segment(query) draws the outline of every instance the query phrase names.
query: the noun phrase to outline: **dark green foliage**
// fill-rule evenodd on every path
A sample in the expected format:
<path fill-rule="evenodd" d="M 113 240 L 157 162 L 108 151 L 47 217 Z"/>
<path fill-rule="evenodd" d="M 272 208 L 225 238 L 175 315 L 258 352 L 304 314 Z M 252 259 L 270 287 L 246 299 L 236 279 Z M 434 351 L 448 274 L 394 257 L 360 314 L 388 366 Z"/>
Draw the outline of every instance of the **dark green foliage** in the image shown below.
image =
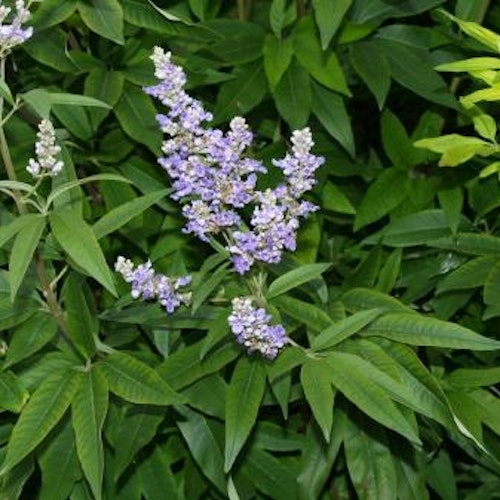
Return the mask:
<path fill-rule="evenodd" d="M 156 0 L 45 0 L 32 6 L 34 37 L 8 55 L 0 84 L 3 118 L 0 146 L 11 150 L 13 173 L 4 153 L 0 167 L 0 497 L 12 499 L 230 499 L 325 500 L 330 498 L 467 500 L 496 498 L 500 487 L 499 317 L 500 313 L 500 152 L 497 144 L 500 7 L 489 0 L 235 0 Z M 248 295 L 248 282 L 234 272 L 222 245 L 209 246 L 181 232 L 184 222 L 179 206 L 169 198 L 170 181 L 157 162 L 163 140 L 154 116 L 162 111 L 142 88 L 155 83 L 150 55 L 155 44 L 166 48 L 186 71 L 188 91 L 214 113 L 214 124 L 224 130 L 232 116 L 244 115 L 257 136 L 251 154 L 265 162 L 271 172 L 263 182 L 273 186 L 279 177 L 270 159 L 283 156 L 292 129 L 311 127 L 317 153 L 326 157 L 310 199 L 321 208 L 300 229 L 297 250 L 253 277 L 261 279 L 262 302 L 293 341 L 272 361 L 247 353 L 235 341 L 227 322 L 232 297 Z M 192 303 L 169 316 L 156 304 L 132 300 L 129 286 L 111 270 L 118 254 L 139 263 L 149 259 L 164 274 L 192 274 Z M 49 115 L 56 127 L 65 171 L 38 188 L 36 197 L 25 166 L 33 153 L 36 123 Z"/>

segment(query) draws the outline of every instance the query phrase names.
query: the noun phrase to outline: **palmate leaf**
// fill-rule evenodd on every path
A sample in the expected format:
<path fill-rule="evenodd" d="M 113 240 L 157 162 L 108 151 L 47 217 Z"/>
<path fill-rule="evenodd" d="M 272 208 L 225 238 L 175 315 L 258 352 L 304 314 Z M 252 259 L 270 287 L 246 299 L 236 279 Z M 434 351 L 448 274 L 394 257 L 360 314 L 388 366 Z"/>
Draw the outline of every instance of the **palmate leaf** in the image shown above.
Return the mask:
<path fill-rule="evenodd" d="M 297 480 L 300 498 L 304 500 L 318 500 L 326 482 L 332 471 L 333 465 L 343 441 L 346 421 L 345 413 L 334 409 L 333 425 L 329 444 L 326 447 L 323 438 L 314 422 L 310 422 L 307 428 L 303 447 L 299 465 L 299 470 Z"/>
<path fill-rule="evenodd" d="M 114 445 L 116 460 L 114 466 L 114 480 L 117 481 L 121 475 L 130 464 L 136 453 L 151 441 L 157 433 L 158 427 L 164 418 L 166 413 L 162 410 L 156 413 L 151 407 L 137 407 L 132 411 L 126 413 L 120 423 L 116 441 Z"/>
<path fill-rule="evenodd" d="M 80 375 L 80 385 L 71 404 L 72 424 L 75 435 L 77 452 L 81 466 L 96 500 L 100 500 L 102 496 L 102 484 L 104 468 L 104 456 L 102 436 L 102 430 L 108 407 L 108 390 L 106 378 L 99 370 L 91 369 Z"/>
<path fill-rule="evenodd" d="M 313 338 L 312 343 L 312 348 L 316 350 L 322 350 L 331 348 L 358 332 L 384 312 L 384 308 L 376 308 L 357 312 L 351 316 L 336 323 L 322 331 L 318 336 Z"/>
<path fill-rule="evenodd" d="M 268 452 L 256 447 L 252 447 L 245 458 L 243 469 L 252 480 L 257 489 L 275 500 L 288 500 L 297 498 L 297 485 L 293 469 L 285 462 L 283 462 Z"/>
<path fill-rule="evenodd" d="M 38 462 L 42 473 L 42 483 L 39 495 L 39 500 L 67 500 L 75 482 L 81 478 L 82 474 L 80 467 L 76 450 L 75 438 L 70 419 L 65 418 L 57 433 L 52 440 L 43 445 L 41 450 L 37 455 Z"/>
<path fill-rule="evenodd" d="M 360 358 L 351 354 L 335 352 L 324 358 L 330 369 L 330 374 L 333 385 L 348 399 L 362 411 L 375 420 L 405 437 L 414 443 L 419 444 L 420 440 L 415 431 L 391 399 L 388 392 L 372 379 L 370 373 L 367 373 L 367 366 L 371 366 Z"/>
<path fill-rule="evenodd" d="M 9 265 L 9 275 L 11 287 L 11 300 L 14 301 L 32 259 L 46 225 L 46 221 L 44 217 L 38 217 L 33 219 L 20 230 L 16 236 L 10 256 Z"/>
<path fill-rule="evenodd" d="M 224 458 L 222 452 L 221 447 L 208 423 L 208 419 L 202 415 L 186 407 L 178 408 L 182 418 L 177 421 L 177 425 L 186 443 L 193 458 L 199 466 L 202 473 L 223 493 L 225 493 L 226 487 L 226 483 L 224 471 Z"/>
<path fill-rule="evenodd" d="M 75 371 L 62 370 L 45 379 L 31 397 L 13 429 L 7 449 L 7 454 L 0 473 L 4 474 L 11 469 L 36 448 L 61 418 L 71 403 L 80 383 L 79 374 Z"/>
<path fill-rule="evenodd" d="M 415 411 L 434 419 L 438 422 L 453 429 L 452 417 L 448 409 L 448 404 L 443 392 L 436 388 L 437 384 L 432 375 L 424 366 L 415 366 L 415 361 L 408 356 L 407 351 L 400 351 L 400 355 L 405 356 L 404 364 L 391 357 L 391 350 L 367 339 L 363 339 L 351 345 L 357 348 L 352 350 L 366 361 L 365 372 L 375 382 L 385 389 L 392 399 Z M 358 359 L 360 366 L 364 363 Z"/>
<path fill-rule="evenodd" d="M 38 351 L 45 345 L 53 339 L 57 331 L 57 323 L 53 316 L 46 313 L 37 313 L 20 325 L 15 331 L 11 339 L 3 367 L 4 369 L 30 356 Z"/>
<path fill-rule="evenodd" d="M 128 222 L 162 199 L 168 194 L 169 190 L 163 189 L 133 199 L 109 211 L 94 224 L 92 228 L 97 239 L 99 239 L 113 232 L 122 227 Z"/>
<path fill-rule="evenodd" d="M 137 404 L 166 405 L 182 404 L 184 402 L 182 397 L 172 389 L 170 385 L 162 379 L 158 372 L 148 366 L 132 356 L 123 352 L 115 352 L 96 365 L 102 370 L 108 382 L 110 391 L 127 401 Z"/>
<path fill-rule="evenodd" d="M 360 497 L 389 500 L 397 500 L 397 477 L 392 454 L 388 442 L 387 435 L 384 429 L 379 426 L 370 426 L 369 433 L 350 419 L 346 419 L 346 432 L 344 440 L 344 447 L 348 471 L 353 484 Z"/>
<path fill-rule="evenodd" d="M 324 437 L 327 442 L 330 440 L 330 435 L 332 426 L 333 418 L 334 392 L 328 366 L 319 360 L 308 359 L 302 366 L 301 373 L 301 382 L 304 394 L 316 420 L 323 433 Z"/>
<path fill-rule="evenodd" d="M 19 380 L 15 374 L 9 371 L 2 371 L 0 374 L 0 409 L 5 409 L 16 413 L 20 412 L 28 397 L 28 393 L 22 386 Z"/>
<path fill-rule="evenodd" d="M 247 439 L 256 421 L 258 412 L 264 393 L 266 381 L 266 373 L 264 364 L 260 360 L 242 357 L 238 362 L 233 373 L 226 396 L 226 424 L 224 472 L 230 471 L 236 459 Z"/>
<path fill-rule="evenodd" d="M 118 44 L 123 45 L 124 41 L 123 32 L 123 13 L 122 8 L 118 0 L 95 0 L 91 3 L 79 0 L 77 6 L 82 19 L 89 28 L 103 37 L 111 40 Z"/>
<path fill-rule="evenodd" d="M 146 459 L 142 461 L 138 468 L 138 472 L 140 479 L 142 494 L 146 500 L 155 500 L 163 498 L 174 500 L 183 498 L 179 494 L 179 486 L 170 467 L 168 457 L 160 446 L 156 446 L 154 450 Z"/>
<path fill-rule="evenodd" d="M 116 296 L 116 291 L 113 278 L 98 242 L 92 230 L 77 211 L 68 209 L 64 210 L 53 212 L 50 216 L 50 224 L 55 238 L 75 263 L 82 268 L 105 287 L 110 293 Z"/>
<path fill-rule="evenodd" d="M 393 312 L 376 319 L 363 330 L 363 335 L 379 336 L 411 345 L 440 347 L 456 349 L 467 349 L 481 351 L 486 351 L 500 349 L 500 342 L 480 335 L 469 329 L 457 324 L 415 314 Z"/>
<path fill-rule="evenodd" d="M 290 290 L 310 281 L 320 277 L 325 271 L 331 267 L 331 263 L 315 263 L 313 264 L 305 264 L 282 275 L 277 278 L 270 284 L 266 294 L 266 298 L 269 299 L 279 296 Z"/>

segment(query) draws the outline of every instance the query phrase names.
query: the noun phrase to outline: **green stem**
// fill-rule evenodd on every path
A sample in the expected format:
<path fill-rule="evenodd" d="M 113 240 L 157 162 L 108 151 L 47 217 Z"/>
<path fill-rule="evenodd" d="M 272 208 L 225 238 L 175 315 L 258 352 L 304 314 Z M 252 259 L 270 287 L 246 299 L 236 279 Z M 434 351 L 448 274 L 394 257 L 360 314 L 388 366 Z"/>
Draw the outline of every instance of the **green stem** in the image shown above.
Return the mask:
<path fill-rule="evenodd" d="M 56 320 L 62 332 L 63 337 L 72 349 L 76 352 L 78 352 L 71 341 L 69 331 L 63 313 L 56 296 L 51 286 L 51 284 L 45 264 L 39 250 L 36 250 L 34 257 L 35 267 L 39 282 L 41 286 L 43 296 L 51 313 Z M 2 121 L 2 126 L 0 126 L 0 153 L 6 172 L 8 178 L 13 181 L 17 181 L 17 177 L 14 165 L 8 144 L 6 139 L 2 120 L 4 105 L 4 100 L 0 97 L 0 121 Z M 13 190 L 13 195 L 19 214 L 25 214 L 29 212 L 26 202 L 19 191 Z M 5 81 L 5 59 L 0 59 L 0 77 Z"/>
<path fill-rule="evenodd" d="M 249 16 L 251 3 L 251 0 L 237 0 L 238 19 L 241 21 L 247 21 Z"/>

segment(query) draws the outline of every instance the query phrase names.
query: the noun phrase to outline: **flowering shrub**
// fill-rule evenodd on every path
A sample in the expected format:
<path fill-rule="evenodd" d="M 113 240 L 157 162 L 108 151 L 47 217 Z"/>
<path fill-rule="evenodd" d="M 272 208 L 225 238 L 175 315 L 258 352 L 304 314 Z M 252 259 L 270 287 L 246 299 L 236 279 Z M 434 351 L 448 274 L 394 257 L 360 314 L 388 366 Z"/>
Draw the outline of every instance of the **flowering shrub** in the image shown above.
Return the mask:
<path fill-rule="evenodd" d="M 0 499 L 236 499 L 417 498 L 492 498 L 498 493 L 498 333 L 500 275 L 498 217 L 500 194 L 498 180 L 484 175 L 483 159 L 453 143 L 456 169 L 438 169 L 435 156 L 412 145 L 462 126 L 473 126 L 495 146 L 495 117 L 472 106 L 458 120 L 454 90 L 465 85 L 467 95 L 496 100 L 493 57 L 475 58 L 465 70 L 476 80 L 444 80 L 433 68 L 462 68 L 472 50 L 451 20 L 480 40 L 495 41 L 495 33 L 478 25 L 486 18 L 497 32 L 498 6 L 484 2 L 431 0 L 399 3 L 364 0 L 341 2 L 180 1 L 173 7 L 129 0 L 0 2 Z M 454 16 L 433 9 L 439 6 L 453 11 Z"/>

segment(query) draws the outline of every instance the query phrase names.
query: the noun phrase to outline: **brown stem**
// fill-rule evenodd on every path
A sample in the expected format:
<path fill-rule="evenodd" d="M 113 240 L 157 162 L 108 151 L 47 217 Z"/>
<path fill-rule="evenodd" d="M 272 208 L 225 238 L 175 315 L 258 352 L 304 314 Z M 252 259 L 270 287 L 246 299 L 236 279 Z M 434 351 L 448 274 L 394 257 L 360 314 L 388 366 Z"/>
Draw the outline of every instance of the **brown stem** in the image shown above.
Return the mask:
<path fill-rule="evenodd" d="M 297 18 L 302 18 L 305 14 L 306 13 L 305 2 L 304 0 L 297 0 L 296 5 Z"/>

